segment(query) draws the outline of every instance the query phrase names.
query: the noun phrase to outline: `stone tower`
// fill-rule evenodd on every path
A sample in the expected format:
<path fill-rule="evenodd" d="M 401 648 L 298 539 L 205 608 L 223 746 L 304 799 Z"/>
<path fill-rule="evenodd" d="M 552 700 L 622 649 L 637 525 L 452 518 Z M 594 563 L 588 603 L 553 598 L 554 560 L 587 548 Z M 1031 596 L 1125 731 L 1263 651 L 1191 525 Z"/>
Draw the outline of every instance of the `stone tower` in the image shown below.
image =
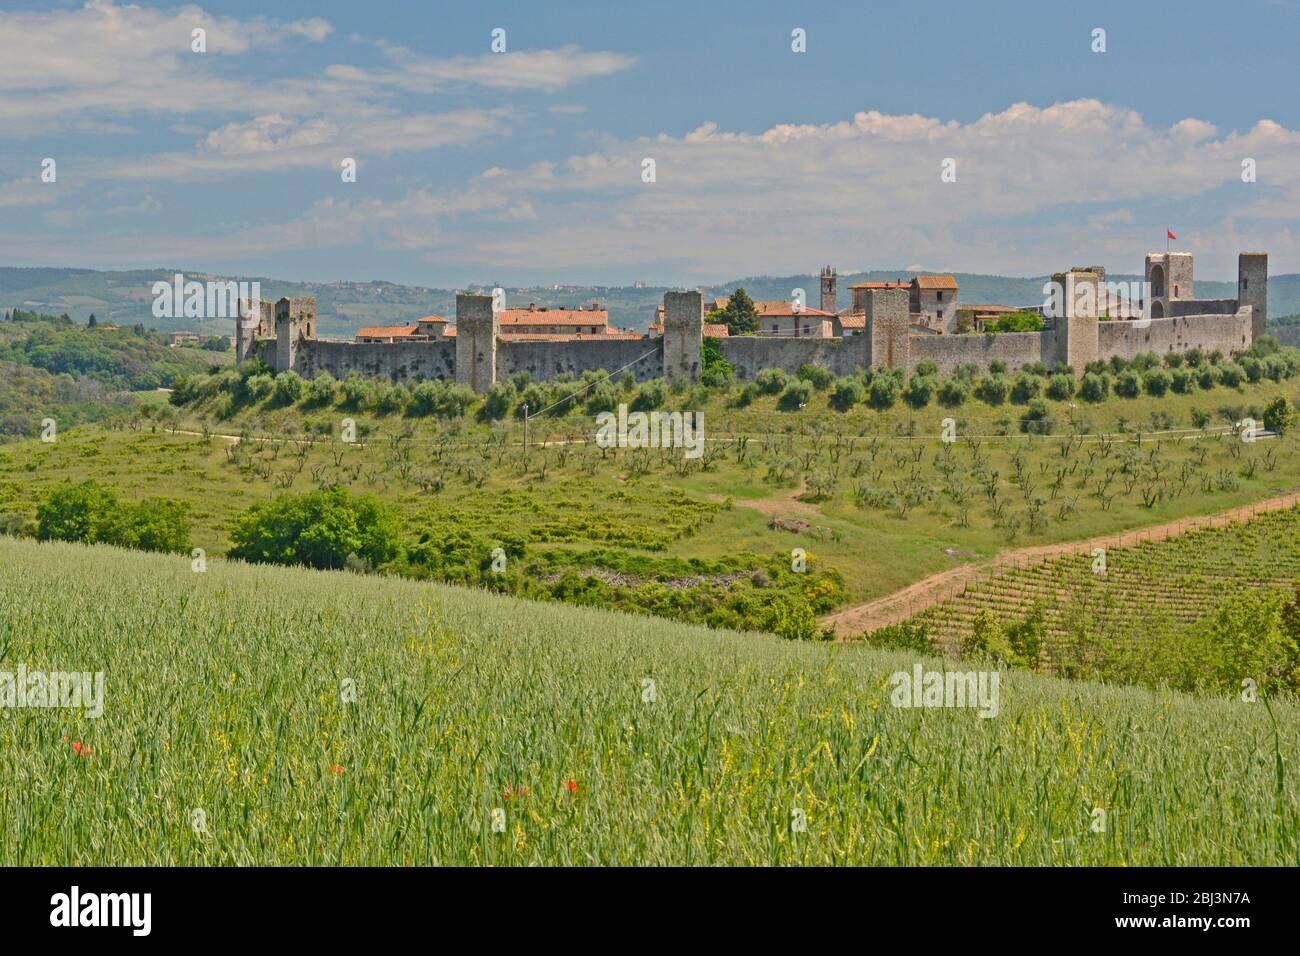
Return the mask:
<path fill-rule="evenodd" d="M 908 288 L 866 289 L 865 308 L 865 320 L 871 343 L 871 364 L 873 368 L 908 368 L 910 359 L 910 335 L 909 292 Z"/>
<path fill-rule="evenodd" d="M 496 381 L 497 344 L 500 331 L 499 314 L 493 308 L 493 296 L 487 295 L 458 293 L 456 299 L 456 381 L 480 394 L 485 393 Z"/>
<path fill-rule="evenodd" d="M 241 299 L 238 304 L 238 313 L 236 333 L 236 362 L 242 363 L 255 357 L 257 341 L 275 338 L 275 303 L 264 300 Z"/>
<path fill-rule="evenodd" d="M 314 339 L 316 328 L 316 301 L 314 297 L 299 297 L 294 299 L 282 298 L 275 303 L 274 314 L 276 347 L 275 352 L 275 371 L 298 371 L 298 349 L 302 339 Z"/>
<path fill-rule="evenodd" d="M 697 382 L 701 374 L 703 331 L 703 296 L 699 290 L 687 292 L 665 292 L 664 305 L 663 361 L 665 380 L 676 381 Z"/>
<path fill-rule="evenodd" d="M 1155 319 L 1169 316 L 1169 302 L 1194 298 L 1193 275 L 1193 256 L 1189 253 L 1166 253 L 1149 253 L 1145 258 L 1145 276 L 1150 293 L 1150 317 Z"/>
<path fill-rule="evenodd" d="M 1267 253 L 1244 252 L 1239 254 L 1238 306 L 1250 305 L 1252 309 L 1252 340 L 1256 340 L 1266 334 L 1267 320 L 1267 297 L 1268 261 Z"/>
<path fill-rule="evenodd" d="M 822 269 L 820 279 L 820 302 L 819 307 L 822 311 L 836 314 L 836 304 L 837 293 L 836 286 L 837 279 L 835 267 L 828 265 Z"/>

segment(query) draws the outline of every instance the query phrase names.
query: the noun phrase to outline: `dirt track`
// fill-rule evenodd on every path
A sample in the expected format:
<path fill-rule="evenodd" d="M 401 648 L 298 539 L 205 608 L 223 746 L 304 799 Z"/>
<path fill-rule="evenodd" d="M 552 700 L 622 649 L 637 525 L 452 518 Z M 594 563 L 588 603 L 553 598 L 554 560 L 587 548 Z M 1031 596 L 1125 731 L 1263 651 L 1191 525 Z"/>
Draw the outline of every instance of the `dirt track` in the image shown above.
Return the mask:
<path fill-rule="evenodd" d="M 1132 546 L 1142 541 L 1169 539 L 1195 529 L 1215 525 L 1222 526 L 1230 522 L 1243 522 L 1260 513 L 1294 507 L 1300 503 L 1300 494 L 1293 492 L 1212 515 L 1186 518 L 1123 533 L 1079 541 L 1027 547 L 1004 551 L 986 561 L 961 565 L 925 578 L 882 598 L 838 611 L 821 619 L 822 625 L 833 624 L 840 638 L 858 637 L 864 632 L 901 621 L 952 596 L 979 577 L 1008 568 L 1026 565 L 1065 554 L 1090 553 L 1093 548 L 1116 548 Z"/>

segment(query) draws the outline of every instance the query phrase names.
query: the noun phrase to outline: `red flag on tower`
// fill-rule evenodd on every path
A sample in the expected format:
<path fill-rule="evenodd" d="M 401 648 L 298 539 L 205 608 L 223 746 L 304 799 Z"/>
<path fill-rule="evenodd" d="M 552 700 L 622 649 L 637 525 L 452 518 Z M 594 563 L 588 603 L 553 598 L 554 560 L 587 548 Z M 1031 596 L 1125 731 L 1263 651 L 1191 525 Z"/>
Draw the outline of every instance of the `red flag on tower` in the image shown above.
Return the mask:
<path fill-rule="evenodd" d="M 1177 237 L 1172 231 L 1167 229 L 1167 239 L 1171 240 L 1175 240 Z"/>

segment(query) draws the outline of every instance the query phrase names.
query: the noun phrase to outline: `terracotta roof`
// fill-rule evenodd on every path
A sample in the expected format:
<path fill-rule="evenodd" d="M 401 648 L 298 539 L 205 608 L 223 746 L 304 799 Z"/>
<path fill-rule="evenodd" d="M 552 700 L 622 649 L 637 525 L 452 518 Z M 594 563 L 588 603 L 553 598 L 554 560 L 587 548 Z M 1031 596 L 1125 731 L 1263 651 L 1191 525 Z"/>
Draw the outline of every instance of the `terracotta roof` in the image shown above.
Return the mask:
<path fill-rule="evenodd" d="M 525 333 L 511 334 L 503 337 L 515 342 L 526 341 L 532 342 L 553 341 L 597 341 L 620 340 L 633 340 L 645 338 L 640 334 L 622 331 L 607 333 Z"/>
<path fill-rule="evenodd" d="M 417 329 L 413 326 L 378 326 L 374 327 L 365 327 L 358 330 L 356 334 L 356 338 L 369 337 L 405 337 L 417 334 Z"/>
<path fill-rule="evenodd" d="M 897 288 L 904 288 L 910 286 L 910 281 L 898 280 L 900 281 L 866 281 L 849 286 L 852 289 L 874 289 Z"/>
<path fill-rule="evenodd" d="M 417 324 L 438 323 L 447 324 L 448 320 L 445 318 L 432 314 L 419 319 Z"/>
<path fill-rule="evenodd" d="M 914 282 L 919 289 L 928 290 L 956 290 L 958 285 L 954 277 L 950 275 L 923 275 L 915 277 Z"/>
<path fill-rule="evenodd" d="M 703 335 L 707 337 L 729 337 L 729 331 L 726 324 L 720 323 L 716 324 L 712 323 L 706 323 L 703 327 Z"/>
<path fill-rule="evenodd" d="M 503 309 L 500 314 L 500 325 L 608 325 L 608 311 L 592 309 L 584 310 L 538 307 Z"/>
<path fill-rule="evenodd" d="M 755 311 L 760 318 L 781 317 L 787 317 L 795 315 L 825 318 L 833 318 L 835 314 L 810 307 L 804 306 L 796 313 L 792 302 L 781 300 L 776 301 L 764 301 L 755 303 Z"/>
<path fill-rule="evenodd" d="M 866 325 L 865 314 L 861 313 L 842 315 L 840 319 L 841 328 L 850 329 L 860 329 L 865 330 Z"/>

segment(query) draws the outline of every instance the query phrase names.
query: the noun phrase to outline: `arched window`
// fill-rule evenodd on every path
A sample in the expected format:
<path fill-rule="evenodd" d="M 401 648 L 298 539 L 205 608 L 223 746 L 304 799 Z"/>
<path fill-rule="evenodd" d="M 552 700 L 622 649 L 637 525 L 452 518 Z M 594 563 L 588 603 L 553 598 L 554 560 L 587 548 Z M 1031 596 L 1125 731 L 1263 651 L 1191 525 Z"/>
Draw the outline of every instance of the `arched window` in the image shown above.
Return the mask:
<path fill-rule="evenodd" d="M 1165 297 L 1165 277 L 1162 265 L 1153 265 L 1151 272 L 1151 294 L 1153 298 Z"/>

